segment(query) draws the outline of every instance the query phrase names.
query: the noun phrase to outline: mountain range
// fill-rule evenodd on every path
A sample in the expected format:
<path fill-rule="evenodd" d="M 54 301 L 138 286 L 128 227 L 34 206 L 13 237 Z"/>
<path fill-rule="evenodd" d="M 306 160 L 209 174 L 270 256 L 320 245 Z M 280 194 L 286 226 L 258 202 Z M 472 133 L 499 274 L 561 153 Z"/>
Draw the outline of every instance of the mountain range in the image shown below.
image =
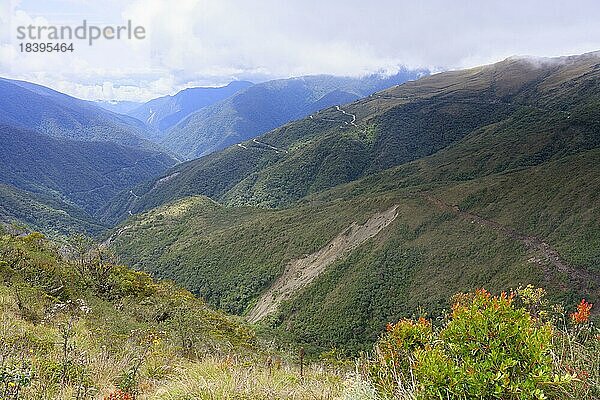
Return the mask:
<path fill-rule="evenodd" d="M 323 348 L 342 347 L 358 350 L 375 340 L 387 322 L 425 310 L 434 317 L 446 307 L 450 295 L 484 286 L 506 290 L 530 283 L 547 288 L 552 298 L 571 304 L 583 296 L 594 302 L 600 296 L 600 179 L 600 106 L 600 58 L 595 54 L 551 59 L 511 58 L 493 65 L 436 74 L 376 93 L 352 103 L 330 107 L 226 149 L 177 166 L 115 198 L 100 212 L 105 221 L 115 222 L 136 213 L 105 236 L 112 247 L 133 267 L 179 282 L 220 309 L 246 316 L 251 321 L 263 321 L 298 342 Z"/>
<path fill-rule="evenodd" d="M 56 224 L 56 215 L 63 215 L 72 222 L 71 230 L 97 232 L 102 226 L 94 216 L 113 196 L 122 191 L 132 194 L 132 186 L 156 176 L 178 162 L 177 156 L 160 142 L 172 126 L 194 113 L 213 105 L 217 107 L 237 93 L 241 93 L 242 103 L 267 110 L 275 104 L 295 104 L 294 94 L 284 79 L 276 84 L 266 83 L 256 85 L 243 81 L 236 81 L 220 88 L 188 88 L 174 95 L 158 98 L 143 104 L 132 102 L 92 102 L 80 100 L 48 88 L 27 82 L 0 78 L 0 134 L 2 138 L 0 177 L 5 201 L 0 214 L 4 220 L 18 220 L 40 230 L 54 229 L 59 225 L 62 232 L 70 224 Z M 335 93 L 339 90 L 366 90 L 395 83 L 401 77 L 339 78 L 321 76 L 302 78 L 313 83 L 309 89 Z M 265 95 L 260 90 L 244 94 L 244 90 L 255 86 L 259 88 L 274 86 L 281 87 Z M 213 137 L 202 142 L 213 148 L 221 148 L 221 138 Z M 36 209 L 40 213 L 27 213 L 27 206 Z M 263 115 L 257 114 L 250 119 L 261 120 Z M 236 119 L 235 114 L 222 117 Z"/>
<path fill-rule="evenodd" d="M 133 117 L 146 125 L 145 138 L 159 144 L 184 159 L 194 159 L 259 135 L 293 120 L 303 118 L 311 113 L 336 104 L 348 103 L 378 91 L 428 74 L 427 70 L 411 70 L 403 69 L 393 75 L 370 75 L 358 78 L 321 75 L 275 80 L 255 84 L 245 81 L 234 81 L 224 87 L 199 87 L 185 89 L 171 96 L 163 96 L 141 104 L 130 102 L 97 102 L 101 107 Z"/>
<path fill-rule="evenodd" d="M 33 131 L 59 139 L 112 142 L 122 145 L 133 147 L 142 147 L 156 150 L 159 148 L 143 138 L 146 128 L 144 124 L 137 119 L 107 111 L 92 103 L 75 98 L 42 86 L 22 81 L 9 80 L 0 78 L 0 124 Z"/>
<path fill-rule="evenodd" d="M 185 159 L 191 159 L 203 156 L 264 133 L 293 120 L 299 119 L 319 110 L 337 104 L 344 104 L 378 91 L 419 77 L 428 73 L 424 70 L 402 70 L 393 76 L 371 75 L 360 78 L 351 78 L 322 75 L 277 80 L 265 82 L 248 87 L 226 99 L 203 108 L 181 120 L 169 130 L 160 143 Z"/>
<path fill-rule="evenodd" d="M 255 84 L 240 81 L 221 88 L 200 88 L 154 100 L 122 115 L 37 85 L 0 79 L 0 218 L 5 222 L 14 220 L 53 234 L 85 231 L 99 238 L 133 268 L 177 282 L 216 308 L 241 316 L 310 349 L 340 348 L 353 352 L 368 349 L 388 322 L 425 311 L 431 319 L 442 318 L 451 295 L 487 286 L 506 291 L 528 283 L 547 289 L 550 298 L 571 306 L 583 297 L 594 303 L 600 298 L 600 57 L 595 53 L 550 59 L 513 57 L 495 64 L 425 76 L 423 71 L 404 71 L 393 77 L 342 78 L 326 76 L 301 77 Z"/>
<path fill-rule="evenodd" d="M 126 112 L 126 114 L 135 118 L 158 130 L 160 135 L 154 139 L 161 140 L 164 136 L 166 131 L 191 114 L 205 107 L 225 99 L 231 96 L 237 92 L 253 85 L 251 82 L 243 81 L 234 81 L 227 85 L 222 87 L 198 87 L 185 89 L 172 96 L 167 96 L 156 98 Z"/>

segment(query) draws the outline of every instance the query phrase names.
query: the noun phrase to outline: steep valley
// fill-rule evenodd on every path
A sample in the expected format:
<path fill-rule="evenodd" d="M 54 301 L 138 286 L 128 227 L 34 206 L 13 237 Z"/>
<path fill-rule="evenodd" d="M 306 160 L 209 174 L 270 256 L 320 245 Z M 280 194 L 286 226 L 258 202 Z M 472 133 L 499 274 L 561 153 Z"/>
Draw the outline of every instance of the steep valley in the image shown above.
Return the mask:
<path fill-rule="evenodd" d="M 546 288 L 552 299 L 573 305 L 582 295 L 594 302 L 600 295 L 598 281 L 600 246 L 598 124 L 598 62 L 593 54 L 533 64 L 526 60 L 513 59 L 471 70 L 438 74 L 376 94 L 352 104 L 328 109 L 269 133 L 259 138 L 174 168 L 157 181 L 136 187 L 136 199 L 123 195 L 119 206 L 134 213 L 159 206 L 129 218 L 111 239 L 112 246 L 133 266 L 161 277 L 176 280 L 220 309 L 246 316 L 252 321 L 260 319 L 295 341 L 319 348 L 340 347 L 357 351 L 369 346 L 388 322 L 426 310 L 431 317 L 439 316 L 453 294 L 487 286 L 506 291 L 528 283 Z M 340 252 L 344 256 L 320 257 L 352 226 L 362 226 L 374 215 L 393 208 L 397 216 L 372 237 Z M 319 272 L 301 284 L 304 268 Z"/>

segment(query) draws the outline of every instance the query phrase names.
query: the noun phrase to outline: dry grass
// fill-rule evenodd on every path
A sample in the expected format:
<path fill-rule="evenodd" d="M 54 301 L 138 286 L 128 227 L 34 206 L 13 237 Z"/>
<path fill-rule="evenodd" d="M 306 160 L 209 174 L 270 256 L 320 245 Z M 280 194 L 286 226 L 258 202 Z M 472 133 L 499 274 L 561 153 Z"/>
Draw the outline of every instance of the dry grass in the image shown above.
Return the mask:
<path fill-rule="evenodd" d="M 268 367 L 264 365 L 215 357 L 208 357 L 200 362 L 184 363 L 177 368 L 177 373 L 164 384 L 160 386 L 155 393 L 146 398 L 151 399 L 171 400 L 198 399 L 263 399 L 267 400 L 284 399 L 336 399 L 340 397 L 344 384 L 343 380 L 339 375 L 330 373 L 317 366 L 306 368 L 304 378 L 300 378 L 298 367 L 289 365 Z"/>

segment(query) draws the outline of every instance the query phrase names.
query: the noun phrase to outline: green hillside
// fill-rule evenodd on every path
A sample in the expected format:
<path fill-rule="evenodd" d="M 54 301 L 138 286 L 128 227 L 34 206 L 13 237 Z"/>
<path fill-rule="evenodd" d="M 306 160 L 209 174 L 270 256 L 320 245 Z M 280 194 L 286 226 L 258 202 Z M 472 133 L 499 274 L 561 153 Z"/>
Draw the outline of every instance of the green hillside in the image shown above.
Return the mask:
<path fill-rule="evenodd" d="M 154 281 L 147 275 L 112 263 L 114 257 L 103 248 L 82 240 L 70 242 L 72 246 L 48 241 L 39 232 L 19 237 L 0 232 L 0 377 L 0 397 L 10 399 L 126 399 L 255 398 L 329 399 L 339 395 L 343 387 L 341 374 L 305 364 L 303 380 L 299 375 L 299 368 L 290 352 L 279 350 L 271 341 L 266 342 L 241 320 L 211 309 L 201 300 L 171 283 Z"/>
<path fill-rule="evenodd" d="M 92 234 L 98 234 L 107 228 L 100 224 L 90 215 L 76 206 L 65 201 L 51 196 L 27 192 L 8 185 L 0 184 L 0 197 L 2 201 L 0 205 L 0 221 L 6 224 L 17 223 L 26 225 L 29 229 L 43 231 L 49 234 L 69 234 L 85 232 Z"/>
<path fill-rule="evenodd" d="M 118 192 L 157 175 L 174 164 L 175 160 L 165 154 L 142 148 L 132 148 L 110 142 L 86 141 L 59 139 L 32 131 L 0 124 L 0 139 L 2 143 L 0 150 L 0 182 L 14 186 L 20 189 L 48 196 L 58 196 L 67 199 L 90 214 L 97 210 Z"/>
<path fill-rule="evenodd" d="M 158 175 L 176 163 L 175 159 L 155 144 L 143 139 L 147 127 L 138 120 L 104 110 L 91 102 L 80 100 L 42 86 L 26 82 L 0 78 L 0 201 L 0 218 L 2 222 L 15 220 L 48 233 L 61 233 L 77 231 L 96 234 L 105 227 L 91 216 L 117 193 Z"/>
<path fill-rule="evenodd" d="M 583 296 L 595 302 L 600 296 L 599 151 L 598 79 L 600 75 L 596 57 L 585 56 L 543 61 L 540 66 L 518 58 L 476 69 L 435 75 L 397 87 L 344 107 L 345 112 L 357 116 L 356 128 L 327 120 L 337 114 L 347 115 L 334 108 L 266 134 L 257 140 L 177 167 L 160 180 L 141 187 L 127 207 L 143 209 L 181 198 L 148 212 L 133 217 L 113 231 L 111 244 L 133 267 L 176 280 L 220 309 L 254 317 L 261 314 L 254 307 L 281 307 L 266 320 L 296 341 L 322 347 L 336 346 L 358 351 L 374 341 L 387 322 L 425 310 L 434 317 L 441 312 L 452 294 L 485 286 L 505 290 L 530 283 L 547 289 L 551 298 L 571 305 Z M 393 207 L 395 215 L 382 222 L 380 213 Z M 276 288 L 297 288 L 282 296 Z M 200 193 L 210 197 L 187 197 Z"/>
<path fill-rule="evenodd" d="M 433 314 L 445 307 L 451 294 L 484 286 L 506 289 L 530 283 L 547 288 L 554 299 L 572 303 L 583 295 L 595 302 L 600 294 L 599 263 L 600 233 L 598 201 L 598 149 L 533 168 L 489 176 L 464 183 L 432 183 L 367 193 L 361 182 L 309 199 L 304 205 L 282 210 L 265 210 L 243 207 L 224 207 L 204 198 L 188 198 L 135 217 L 122 226 L 113 242 L 118 252 L 135 267 L 176 280 L 217 306 L 230 312 L 243 313 L 251 308 L 255 300 L 283 270 L 287 262 L 319 250 L 353 222 L 362 223 L 377 211 L 398 204 L 398 218 L 373 239 L 334 263 L 306 289 L 286 304 L 274 323 L 293 333 L 296 340 L 319 345 L 359 347 L 375 339 L 385 323 L 424 309 Z M 570 269 L 560 271 L 540 249 L 526 247 L 524 242 L 496 229 L 477 223 L 429 200 L 427 196 L 457 205 L 466 212 L 473 212 L 525 234 L 539 236 L 557 250 Z M 572 168 L 587 172 L 577 180 L 571 180 Z M 525 183 L 533 180 L 541 185 L 540 190 L 530 190 Z M 400 176 L 390 173 L 389 186 L 397 184 Z M 547 185 L 557 189 L 557 194 L 548 199 Z M 573 210 L 573 204 L 583 205 Z"/>
<path fill-rule="evenodd" d="M 174 159 L 147 146 L 122 144 L 120 134 L 107 142 L 103 134 L 71 138 L 91 114 L 71 112 L 72 99 L 29 83 L 9 84 L 36 94 L 30 104 L 50 98 L 60 106 L 65 127 L 43 134 L 53 122 L 23 115 L 9 96 L 0 103 L 12 112 L 0 118 L 0 398 L 47 399 L 61 398 L 118 400 L 149 399 L 335 399 L 424 398 L 512 398 L 593 399 L 600 393 L 597 327 L 600 280 L 600 60 L 595 54 L 553 59 L 509 59 L 493 65 L 438 74 L 379 92 L 352 103 L 330 107 L 205 157 L 170 167 Z M 349 91 L 315 93 L 313 104 L 322 106 L 353 98 Z M 77 232 L 91 233 L 103 243 L 97 244 Z M 106 134 L 117 128 L 104 124 Z"/>
<path fill-rule="evenodd" d="M 521 165 L 532 165 L 562 154 L 584 148 L 593 148 L 598 145 L 596 110 L 599 98 L 596 90 L 599 74 L 593 54 L 563 59 L 539 61 L 536 65 L 525 59 L 509 59 L 493 65 L 467 70 L 437 74 L 384 91 L 338 109 L 334 107 L 320 112 L 306 119 L 291 123 L 266 134 L 257 139 L 175 167 L 153 182 L 135 188 L 136 197 L 124 192 L 111 201 L 99 214 L 106 221 L 114 222 L 127 216 L 185 196 L 201 194 L 227 204 L 275 207 L 286 206 L 307 195 L 430 155 L 473 134 L 473 140 L 494 140 L 495 146 L 465 141 L 450 157 L 473 158 L 461 163 L 465 170 L 459 179 L 502 171 Z"/>
<path fill-rule="evenodd" d="M 424 310 L 434 317 L 452 292 L 466 291 L 485 286 L 506 290 L 522 285 L 533 284 L 548 289 L 554 299 L 572 305 L 581 295 L 597 301 L 600 294 L 600 233 L 597 177 L 600 172 L 599 151 L 595 150 L 533 168 L 495 175 L 458 184 L 431 184 L 399 190 L 410 195 L 397 200 L 403 212 L 393 225 L 369 244 L 335 264 L 306 290 L 283 307 L 277 322 L 291 330 L 296 339 L 325 346 L 343 343 L 360 344 L 360 338 L 367 336 L 373 338 L 386 321 L 398 319 Z M 534 236 L 555 249 L 563 261 L 560 265 L 543 246 L 528 246 L 527 239 Z M 572 180 L 573 169 L 584 172 L 579 179 Z M 506 232 L 503 228 L 513 229 L 519 236 Z M 469 213 L 485 218 L 489 225 Z M 335 324 L 324 324 L 335 319 Z"/>

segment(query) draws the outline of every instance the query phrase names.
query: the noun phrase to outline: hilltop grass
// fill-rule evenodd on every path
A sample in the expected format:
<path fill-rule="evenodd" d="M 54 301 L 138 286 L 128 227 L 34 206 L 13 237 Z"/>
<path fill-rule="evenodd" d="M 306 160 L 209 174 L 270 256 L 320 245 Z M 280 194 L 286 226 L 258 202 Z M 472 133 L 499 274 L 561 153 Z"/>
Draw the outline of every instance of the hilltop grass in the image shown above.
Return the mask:
<path fill-rule="evenodd" d="M 299 376 L 297 367 L 260 365 L 240 362 L 220 358 L 208 357 L 196 363 L 184 364 L 177 369 L 177 376 L 170 379 L 156 392 L 156 398 L 162 400 L 207 399 L 242 399 L 255 400 L 304 399 L 318 399 L 331 400 L 339 398 L 344 386 L 345 380 L 342 376 L 331 373 L 321 366 L 315 365 L 305 368 L 304 378 Z"/>

